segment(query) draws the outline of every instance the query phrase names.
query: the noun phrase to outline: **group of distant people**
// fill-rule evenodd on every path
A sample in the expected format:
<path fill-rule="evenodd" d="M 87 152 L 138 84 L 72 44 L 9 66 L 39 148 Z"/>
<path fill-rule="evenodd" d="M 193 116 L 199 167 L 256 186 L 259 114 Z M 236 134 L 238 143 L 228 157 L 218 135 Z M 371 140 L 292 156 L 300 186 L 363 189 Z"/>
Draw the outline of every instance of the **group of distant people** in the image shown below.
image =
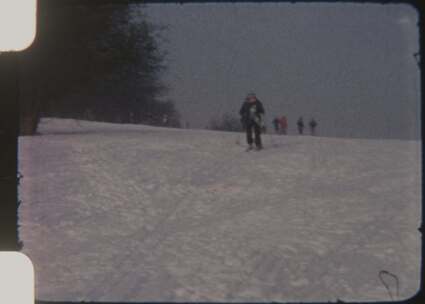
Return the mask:
<path fill-rule="evenodd" d="M 286 135 L 287 133 L 287 131 L 288 125 L 286 116 L 282 116 L 280 117 L 275 117 L 272 122 L 276 133 Z"/>
<path fill-rule="evenodd" d="M 264 114 L 265 113 L 263 104 L 257 99 L 256 94 L 251 92 L 247 96 L 239 112 L 241 116 L 241 120 L 243 127 L 246 132 L 246 136 L 248 145 L 248 150 L 252 150 L 254 142 L 257 150 L 261 150 L 263 147 L 261 139 L 261 133 L 265 131 Z M 273 118 L 273 125 L 276 133 L 283 134 L 283 135 L 287 134 L 288 124 L 286 116 L 282 116 Z M 299 135 L 303 135 L 305 125 L 302 115 L 297 121 L 297 127 Z M 310 133 L 312 136 L 316 135 L 316 129 L 318 124 L 314 118 L 309 121 Z"/>
<path fill-rule="evenodd" d="M 279 134 L 285 135 L 287 134 L 288 122 L 286 116 L 283 116 L 279 117 L 275 117 L 272 122 L 274 127 L 275 132 Z M 304 130 L 305 126 L 304 122 L 303 117 L 299 117 L 297 121 L 297 129 L 299 134 L 302 135 L 304 134 Z M 311 136 L 312 135 L 316 135 L 316 128 L 318 124 L 316 120 L 312 117 L 309 123 L 310 131 Z"/>

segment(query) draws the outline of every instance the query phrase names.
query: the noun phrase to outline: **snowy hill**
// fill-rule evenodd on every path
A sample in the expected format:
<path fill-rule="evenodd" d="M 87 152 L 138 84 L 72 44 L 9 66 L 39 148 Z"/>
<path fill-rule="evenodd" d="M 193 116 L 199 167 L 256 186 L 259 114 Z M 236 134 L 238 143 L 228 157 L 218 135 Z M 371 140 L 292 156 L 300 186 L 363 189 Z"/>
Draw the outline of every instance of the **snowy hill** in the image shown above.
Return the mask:
<path fill-rule="evenodd" d="M 197 130 L 182 130 L 130 125 L 119 125 L 59 119 L 43 119 L 40 129 L 41 135 L 20 138 L 20 170 L 24 177 L 20 189 L 20 236 L 24 243 L 23 252 L 29 255 L 35 264 L 37 298 L 45 300 L 102 301 L 293 301 L 371 301 L 380 300 L 401 299 L 413 296 L 419 288 L 420 264 L 420 235 L 417 229 L 420 225 L 420 143 L 413 141 L 349 139 L 268 135 L 264 137 L 265 151 L 244 153 L 243 134 Z M 387 274 L 379 275 L 382 270 L 395 274 L 400 282 L 398 298 L 394 278 Z M 388 285 L 389 292 L 381 280 Z"/>

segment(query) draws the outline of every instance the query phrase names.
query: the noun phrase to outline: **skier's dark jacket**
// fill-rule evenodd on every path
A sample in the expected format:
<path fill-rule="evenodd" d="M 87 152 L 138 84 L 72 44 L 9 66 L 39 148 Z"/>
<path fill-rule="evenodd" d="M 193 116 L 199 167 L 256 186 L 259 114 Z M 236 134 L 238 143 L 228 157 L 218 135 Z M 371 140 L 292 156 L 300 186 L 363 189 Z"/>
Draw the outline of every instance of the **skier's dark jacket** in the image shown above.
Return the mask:
<path fill-rule="evenodd" d="M 246 126 L 247 125 L 253 122 L 254 122 L 250 117 L 250 111 L 251 107 L 256 106 L 256 111 L 255 115 L 257 115 L 257 117 L 260 117 L 260 114 L 264 114 L 264 108 L 262 103 L 258 99 L 254 102 L 251 102 L 245 101 L 242 106 L 240 110 L 241 120 L 242 124 Z"/>

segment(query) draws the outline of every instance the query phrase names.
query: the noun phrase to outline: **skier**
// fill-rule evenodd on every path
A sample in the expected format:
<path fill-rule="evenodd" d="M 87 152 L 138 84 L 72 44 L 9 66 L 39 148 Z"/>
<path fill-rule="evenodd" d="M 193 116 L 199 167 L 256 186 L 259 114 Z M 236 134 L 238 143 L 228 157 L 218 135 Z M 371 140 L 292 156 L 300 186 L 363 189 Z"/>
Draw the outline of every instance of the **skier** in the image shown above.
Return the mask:
<path fill-rule="evenodd" d="M 255 93 L 249 93 L 239 112 L 241 116 L 241 120 L 245 127 L 247 139 L 248 147 L 247 151 L 252 150 L 253 148 L 253 130 L 255 134 L 255 141 L 256 149 L 259 150 L 263 149 L 261 138 L 261 132 L 264 126 L 263 122 L 264 108 L 262 104 L 256 97 Z"/>
<path fill-rule="evenodd" d="M 162 118 L 162 123 L 163 125 L 167 125 L 168 123 L 168 115 L 166 114 L 164 114 Z"/>
<path fill-rule="evenodd" d="M 280 125 L 281 134 L 286 135 L 287 133 L 287 129 L 288 125 L 286 116 L 283 115 L 280 119 L 279 121 Z"/>
<path fill-rule="evenodd" d="M 276 133 L 279 133 L 280 119 L 276 117 L 277 118 L 274 118 L 272 122 Z"/>
<path fill-rule="evenodd" d="M 317 126 L 317 122 L 313 119 L 315 118 L 312 118 L 309 123 L 311 135 L 314 136 L 315 136 L 316 133 L 315 130 Z"/>
<path fill-rule="evenodd" d="M 297 123 L 298 131 L 301 136 L 303 133 L 304 126 L 304 122 L 302 116 L 298 119 Z"/>

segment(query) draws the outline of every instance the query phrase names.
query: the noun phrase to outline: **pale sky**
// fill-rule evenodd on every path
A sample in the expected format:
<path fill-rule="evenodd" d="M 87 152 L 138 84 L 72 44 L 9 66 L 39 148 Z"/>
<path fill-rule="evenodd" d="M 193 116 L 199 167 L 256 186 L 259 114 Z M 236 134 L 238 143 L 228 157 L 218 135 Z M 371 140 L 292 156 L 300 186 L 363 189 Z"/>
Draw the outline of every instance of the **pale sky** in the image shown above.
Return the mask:
<path fill-rule="evenodd" d="M 290 126 L 289 133 L 295 133 L 295 122 L 301 114 L 307 122 L 313 115 L 319 123 L 319 133 L 326 136 L 419 139 L 420 125 L 420 78 L 419 69 L 413 54 L 419 51 L 418 14 L 413 7 L 406 5 L 311 3 L 290 4 L 282 3 L 163 4 L 139 6 L 151 22 L 169 27 L 163 32 L 160 47 L 168 53 L 166 62 L 168 67 L 162 78 L 170 88 L 168 96 L 175 101 L 184 122 L 189 122 L 191 127 L 204 128 L 211 118 L 227 113 L 237 113 L 246 93 L 253 90 L 264 104 L 269 125 L 275 115 L 287 114 Z"/>

